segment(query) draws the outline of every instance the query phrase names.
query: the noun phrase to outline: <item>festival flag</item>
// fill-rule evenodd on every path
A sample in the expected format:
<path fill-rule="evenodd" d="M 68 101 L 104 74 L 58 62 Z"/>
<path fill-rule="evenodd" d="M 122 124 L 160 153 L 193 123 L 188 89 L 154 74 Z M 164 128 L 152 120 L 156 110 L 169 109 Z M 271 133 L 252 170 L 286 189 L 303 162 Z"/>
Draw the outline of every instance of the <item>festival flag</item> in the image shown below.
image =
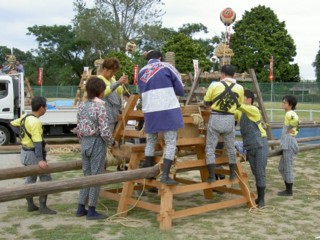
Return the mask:
<path fill-rule="evenodd" d="M 273 81 L 274 76 L 273 75 L 273 56 L 270 56 L 269 62 L 270 60 L 269 71 L 269 80 L 272 81 Z"/>
<path fill-rule="evenodd" d="M 136 85 L 137 84 L 138 72 L 138 66 L 136 63 L 134 66 L 134 72 L 133 81 L 133 85 Z"/>
<path fill-rule="evenodd" d="M 193 60 L 194 72 L 194 80 L 195 80 L 199 70 L 198 67 L 198 60 L 193 59 L 195 60 Z"/>
<path fill-rule="evenodd" d="M 42 85 L 43 81 L 43 68 L 38 68 L 38 80 L 37 84 L 40 85 Z"/>

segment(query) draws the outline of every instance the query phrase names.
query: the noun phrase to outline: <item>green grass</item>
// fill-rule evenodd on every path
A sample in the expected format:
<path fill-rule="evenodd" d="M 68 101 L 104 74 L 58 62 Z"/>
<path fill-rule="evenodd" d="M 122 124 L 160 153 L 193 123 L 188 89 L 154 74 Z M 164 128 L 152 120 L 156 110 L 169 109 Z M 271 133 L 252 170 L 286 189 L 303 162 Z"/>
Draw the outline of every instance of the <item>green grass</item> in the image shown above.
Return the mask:
<path fill-rule="evenodd" d="M 85 217 L 77 219 L 74 215 L 76 208 L 78 194 L 66 193 L 53 194 L 49 196 L 49 207 L 58 211 L 58 215 L 48 216 L 40 215 L 36 212 L 30 213 L 26 212 L 26 202 L 22 200 L 20 205 L 10 205 L 0 218 L 2 226 L 0 230 L 0 239 L 42 239 L 46 240 L 75 239 L 91 240 L 95 239 L 126 240 L 160 240 L 229 239 L 233 240 L 250 239 L 254 240 L 277 239 L 315 239 L 320 233 L 318 226 L 318 218 L 320 210 L 320 196 L 319 192 L 320 184 L 318 180 L 320 176 L 319 156 L 320 150 L 297 153 L 295 160 L 295 170 L 294 197 L 278 197 L 276 192 L 284 189 L 284 184 L 278 171 L 279 157 L 268 158 L 267 174 L 266 204 L 275 208 L 273 212 L 263 215 L 253 215 L 248 212 L 248 208 L 244 205 L 227 208 L 173 220 L 171 231 L 161 231 L 157 219 L 157 213 L 136 207 L 127 214 L 129 218 L 141 221 L 141 227 L 135 228 L 109 222 L 105 220 L 95 221 L 87 221 Z M 174 210 L 181 210 L 187 208 L 230 199 L 230 194 L 216 195 L 212 200 L 204 198 L 201 190 L 193 193 L 174 195 Z M 118 202 L 107 199 L 100 198 L 97 207 L 97 211 L 105 213 L 111 216 L 117 212 Z M 248 162 L 243 162 L 242 166 L 249 175 L 249 183 L 251 190 L 255 193 L 255 183 Z M 64 179 L 83 175 L 80 171 L 54 174 L 54 179 Z M 141 199 L 153 203 L 159 203 L 159 194 L 147 192 Z M 64 154 L 58 161 L 79 160 L 81 155 L 77 154 Z M 115 187 L 120 185 L 108 185 L 107 188 Z M 188 173 L 184 172 L 182 177 L 188 177 Z M 29 232 L 22 232 L 23 226 Z M 194 178 L 200 178 L 193 172 Z M 25 226 L 27 220 L 29 224 Z"/>

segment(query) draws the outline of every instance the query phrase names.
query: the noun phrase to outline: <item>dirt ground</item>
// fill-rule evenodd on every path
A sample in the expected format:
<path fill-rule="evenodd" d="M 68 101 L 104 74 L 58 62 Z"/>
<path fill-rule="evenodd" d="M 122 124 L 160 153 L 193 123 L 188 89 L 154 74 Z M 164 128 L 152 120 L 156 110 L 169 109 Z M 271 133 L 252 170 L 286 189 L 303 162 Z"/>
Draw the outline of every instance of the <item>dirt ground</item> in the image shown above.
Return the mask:
<path fill-rule="evenodd" d="M 106 221 L 88 221 L 83 218 L 75 218 L 75 213 L 78 191 L 72 191 L 49 195 L 48 206 L 58 211 L 57 215 L 48 216 L 41 215 L 37 212 L 27 213 L 25 199 L 0 203 L 0 239 L 170 239 L 182 239 L 186 240 L 201 239 L 271 239 L 320 239 L 319 221 L 320 217 L 320 179 L 319 150 L 307 152 L 301 152 L 296 156 L 295 165 L 294 197 L 278 197 L 277 192 L 283 189 L 284 185 L 277 169 L 278 157 L 268 158 L 267 174 L 266 212 L 250 213 L 246 206 L 239 206 L 175 220 L 171 231 L 164 233 L 160 230 L 155 214 L 144 210 L 140 211 L 136 209 L 128 215 L 143 222 L 143 226 L 138 229 L 124 227 L 118 224 L 112 225 Z M 200 193 L 184 195 L 175 200 L 174 204 L 177 208 L 187 205 L 196 205 L 210 200 L 204 200 Z M 0 168 L 2 169 L 20 166 L 19 154 L 0 154 Z M 85 229 L 96 229 L 89 237 L 68 237 L 68 231 L 72 232 L 75 226 L 79 226 Z M 24 180 L 20 179 L 4 180 L 0 181 L 0 188 L 8 188 L 23 184 Z M 110 209 L 105 210 L 112 214 L 116 212 L 117 202 L 105 200 L 99 207 L 100 211 L 104 210 L 106 204 Z M 247 162 L 243 162 L 243 166 L 249 174 L 251 191 L 255 192 L 254 181 Z M 50 238 L 45 234 L 41 236 L 41 231 L 50 232 L 58 232 L 64 227 L 61 235 L 57 235 Z M 62 161 L 60 155 L 48 155 L 49 162 Z M 53 178 L 75 177 L 74 173 L 53 175 Z M 217 201 L 230 198 L 230 194 L 226 193 L 222 195 L 217 194 Z M 81 235 L 81 228 L 77 230 Z"/>

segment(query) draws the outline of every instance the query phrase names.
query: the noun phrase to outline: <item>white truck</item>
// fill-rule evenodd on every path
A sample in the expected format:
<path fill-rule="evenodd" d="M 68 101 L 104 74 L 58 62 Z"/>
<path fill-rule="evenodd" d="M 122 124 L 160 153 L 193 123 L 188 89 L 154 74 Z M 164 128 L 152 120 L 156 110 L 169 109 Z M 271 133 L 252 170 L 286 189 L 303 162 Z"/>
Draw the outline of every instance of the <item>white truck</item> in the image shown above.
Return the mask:
<path fill-rule="evenodd" d="M 31 108 L 25 108 L 25 101 L 24 78 L 23 73 L 5 74 L 0 74 L 0 145 L 5 145 L 16 142 L 17 138 L 16 134 L 13 131 L 10 126 L 10 121 L 19 117 L 26 112 L 31 112 Z M 77 107 L 56 107 L 55 109 L 47 110 L 46 114 L 39 118 L 43 124 L 44 132 L 44 136 L 67 136 L 74 135 L 71 130 L 75 128 L 77 120 L 76 116 L 77 114 Z"/>

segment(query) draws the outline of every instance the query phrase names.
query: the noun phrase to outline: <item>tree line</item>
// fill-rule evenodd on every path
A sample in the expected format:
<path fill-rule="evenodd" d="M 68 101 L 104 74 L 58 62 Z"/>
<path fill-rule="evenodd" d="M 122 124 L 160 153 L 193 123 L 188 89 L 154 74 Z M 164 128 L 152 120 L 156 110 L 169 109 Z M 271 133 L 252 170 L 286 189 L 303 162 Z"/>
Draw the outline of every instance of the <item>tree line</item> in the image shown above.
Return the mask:
<path fill-rule="evenodd" d="M 43 75 L 44 85 L 78 85 L 85 65 L 94 70 L 94 60 L 115 55 L 121 61 L 122 69 L 118 74 L 126 73 L 132 83 L 133 75 L 133 65 L 138 64 L 140 68 L 146 64 L 142 53 L 152 49 L 158 49 L 165 53 L 169 51 L 175 53 L 176 59 L 176 67 L 180 73 L 193 72 L 193 59 L 199 59 L 199 66 L 205 71 L 218 71 L 218 60 L 212 57 L 215 47 L 225 39 L 225 33 L 209 38 L 196 38 L 197 33 L 208 33 L 207 27 L 200 23 L 187 23 L 176 30 L 162 26 L 161 20 L 165 15 L 161 7 L 163 4 L 161 0 L 95 0 L 94 7 L 88 8 L 84 0 L 73 0 L 75 14 L 71 25 L 56 25 L 52 26 L 36 25 L 27 28 L 27 34 L 35 37 L 38 44 L 37 48 L 26 52 L 13 48 L 14 55 L 24 64 L 25 74 L 29 79 L 32 85 L 36 85 L 39 66 L 44 69 Z M 243 72 L 250 68 L 254 68 L 260 82 L 268 82 L 269 67 L 269 58 L 273 55 L 274 63 L 274 80 L 280 82 L 296 82 L 300 81 L 298 64 L 292 62 L 296 54 L 296 46 L 293 39 L 287 31 L 285 23 L 280 21 L 271 8 L 260 5 L 245 12 L 241 20 L 235 22 L 232 26 L 233 32 L 230 37 L 230 47 L 234 52 L 231 63 L 237 67 L 238 72 Z M 317 81 L 320 81 L 320 49 L 313 65 L 316 70 Z M 136 51 L 131 54 L 126 53 L 125 46 L 128 41 L 134 41 L 137 46 Z M 6 55 L 10 54 L 11 50 L 5 46 L 0 46 L 0 62 L 4 63 Z"/>

